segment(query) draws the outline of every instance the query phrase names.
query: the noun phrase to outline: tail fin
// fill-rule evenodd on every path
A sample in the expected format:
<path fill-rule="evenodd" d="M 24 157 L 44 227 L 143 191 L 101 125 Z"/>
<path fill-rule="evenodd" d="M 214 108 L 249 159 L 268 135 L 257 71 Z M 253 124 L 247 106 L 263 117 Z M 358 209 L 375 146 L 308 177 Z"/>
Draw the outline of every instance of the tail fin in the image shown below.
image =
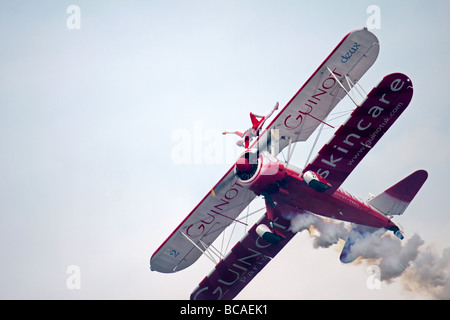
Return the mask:
<path fill-rule="evenodd" d="M 427 171 L 423 170 L 418 170 L 377 196 L 369 200 L 368 204 L 382 213 L 387 216 L 394 215 L 402 215 L 406 209 L 427 179 L 428 175 Z"/>
<path fill-rule="evenodd" d="M 377 196 L 368 201 L 369 205 L 378 210 L 386 216 L 403 214 L 410 202 L 411 202 L 427 179 L 428 173 L 424 170 L 418 170 Z M 350 263 L 360 256 L 360 252 L 355 244 L 361 243 L 365 239 L 369 237 L 376 237 L 380 238 L 385 233 L 386 229 L 382 228 L 374 228 L 362 225 L 352 224 L 352 227 L 342 251 L 340 257 L 341 262 L 346 263 Z M 403 236 L 397 227 L 389 229 L 400 239 L 403 239 Z"/>

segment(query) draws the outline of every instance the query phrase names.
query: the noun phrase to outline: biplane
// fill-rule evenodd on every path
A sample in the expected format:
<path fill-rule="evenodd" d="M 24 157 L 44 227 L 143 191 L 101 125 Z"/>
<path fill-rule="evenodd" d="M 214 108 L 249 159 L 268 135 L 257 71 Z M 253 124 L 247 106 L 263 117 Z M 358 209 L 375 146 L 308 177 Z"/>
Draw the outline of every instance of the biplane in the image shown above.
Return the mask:
<path fill-rule="evenodd" d="M 245 150 L 226 173 L 156 251 L 150 259 L 150 270 L 166 273 L 178 272 L 190 266 L 209 250 L 215 240 L 231 224 L 240 222 L 238 217 L 256 197 L 263 197 L 265 206 L 265 213 L 245 235 L 200 283 L 191 295 L 191 299 L 233 299 L 283 248 L 296 234 L 289 229 L 293 215 L 311 214 L 352 223 L 351 229 L 340 256 L 342 263 L 350 263 L 358 257 L 358 253 L 352 251 L 353 246 L 367 235 L 379 230 L 390 231 L 399 239 L 403 239 L 403 232 L 393 220 L 394 216 L 403 214 L 428 177 L 426 170 L 418 170 L 378 195 L 364 202 L 341 188 L 346 179 L 409 105 L 413 95 L 413 84 L 407 76 L 401 73 L 395 73 L 385 76 L 366 96 L 363 102 L 358 104 L 350 115 L 313 159 L 303 170 L 289 163 L 294 144 L 308 139 L 319 126 L 330 126 L 326 118 L 339 102 L 353 90 L 360 79 L 374 63 L 379 53 L 379 43 L 376 36 L 365 28 L 348 33 L 326 59 L 286 105 L 282 108 L 265 129 L 253 135 L 253 141 L 247 140 Z M 287 148 L 288 158 L 283 161 L 276 157 Z"/>

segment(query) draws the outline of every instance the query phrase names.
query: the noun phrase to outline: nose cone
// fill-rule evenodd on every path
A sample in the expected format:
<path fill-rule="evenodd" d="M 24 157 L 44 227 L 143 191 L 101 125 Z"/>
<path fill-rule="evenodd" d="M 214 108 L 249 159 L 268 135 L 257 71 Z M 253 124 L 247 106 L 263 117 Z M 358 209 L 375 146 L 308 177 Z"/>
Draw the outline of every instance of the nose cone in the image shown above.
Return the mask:
<path fill-rule="evenodd" d="M 244 158 L 241 158 L 237 160 L 236 165 L 237 170 L 240 172 L 246 173 L 251 171 L 252 167 L 248 159 Z"/>

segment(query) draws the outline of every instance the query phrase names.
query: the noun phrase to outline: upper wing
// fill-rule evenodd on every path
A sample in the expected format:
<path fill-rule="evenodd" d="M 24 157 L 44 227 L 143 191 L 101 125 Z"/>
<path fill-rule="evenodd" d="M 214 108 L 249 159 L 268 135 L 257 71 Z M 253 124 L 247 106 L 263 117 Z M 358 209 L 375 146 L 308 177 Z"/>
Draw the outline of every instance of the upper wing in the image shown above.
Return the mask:
<path fill-rule="evenodd" d="M 374 63 L 379 53 L 379 43 L 375 35 L 365 28 L 350 33 L 343 39 L 328 57 L 281 111 L 255 143 L 259 144 L 260 149 L 266 148 L 271 145 L 271 139 L 276 139 L 277 150 L 271 150 L 272 154 L 276 155 L 291 142 L 305 141 L 325 119 L 339 101 L 343 99 L 346 93 L 337 82 L 335 77 L 345 84 L 348 91 Z"/>
<path fill-rule="evenodd" d="M 269 224 L 265 214 L 247 233 L 244 238 L 233 247 L 228 255 L 216 265 L 212 272 L 207 276 L 191 294 L 191 300 L 231 300 L 275 257 L 294 236 L 296 234 L 286 230 L 290 227 L 290 222 L 278 214 L 278 217 L 275 221 L 275 227 L 283 233 L 286 239 L 276 245 L 273 245 L 260 238 L 256 232 L 256 227 L 262 223 Z"/>
<path fill-rule="evenodd" d="M 328 181 L 333 186 L 325 192 L 332 193 L 337 190 L 347 177 L 364 157 L 396 120 L 406 108 L 412 99 L 413 91 L 412 81 L 406 75 L 399 73 L 395 73 L 387 76 L 369 93 L 365 101 L 360 106 L 355 109 L 344 125 L 340 127 L 330 141 L 321 149 L 316 157 L 303 171 L 304 172 L 311 170 L 317 173 Z"/>
<path fill-rule="evenodd" d="M 151 257 L 150 264 L 152 270 L 165 273 L 169 273 L 181 270 L 191 265 L 201 256 L 202 252 L 200 249 L 204 250 L 209 247 L 227 226 L 231 224 L 255 197 L 255 193 L 237 183 L 237 178 L 234 173 L 234 165 L 227 173 L 193 210 Z"/>

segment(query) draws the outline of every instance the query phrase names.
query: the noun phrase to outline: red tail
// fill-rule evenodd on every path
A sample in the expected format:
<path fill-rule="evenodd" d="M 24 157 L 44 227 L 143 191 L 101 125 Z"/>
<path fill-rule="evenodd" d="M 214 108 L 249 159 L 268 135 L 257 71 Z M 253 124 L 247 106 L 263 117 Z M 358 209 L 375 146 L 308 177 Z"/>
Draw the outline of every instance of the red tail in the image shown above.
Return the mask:
<path fill-rule="evenodd" d="M 370 200 L 368 202 L 371 206 L 377 209 L 386 215 L 401 215 L 418 192 L 428 177 L 428 173 L 424 170 L 418 170 L 388 189 L 384 192 Z"/>

